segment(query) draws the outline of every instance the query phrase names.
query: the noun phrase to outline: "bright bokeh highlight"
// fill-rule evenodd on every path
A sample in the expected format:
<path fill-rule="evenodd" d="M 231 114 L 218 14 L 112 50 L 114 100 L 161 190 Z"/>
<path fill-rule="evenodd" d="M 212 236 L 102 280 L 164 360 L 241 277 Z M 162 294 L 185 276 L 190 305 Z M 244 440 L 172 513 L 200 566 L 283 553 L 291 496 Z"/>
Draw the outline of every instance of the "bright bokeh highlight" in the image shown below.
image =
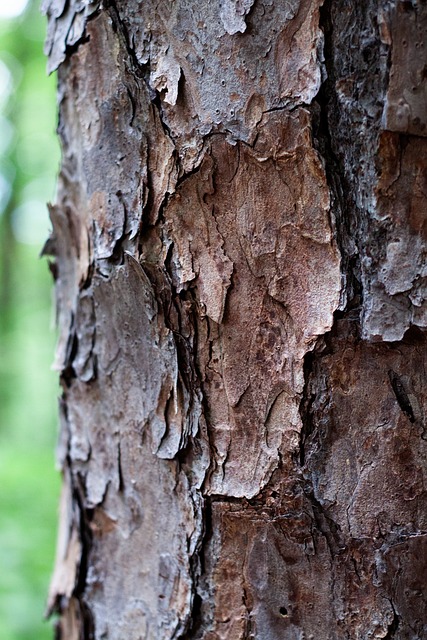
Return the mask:
<path fill-rule="evenodd" d="M 27 6 L 29 0 L 0 0 L 0 19 L 2 18 L 4 19 L 17 17 L 17 16 L 21 15 Z"/>

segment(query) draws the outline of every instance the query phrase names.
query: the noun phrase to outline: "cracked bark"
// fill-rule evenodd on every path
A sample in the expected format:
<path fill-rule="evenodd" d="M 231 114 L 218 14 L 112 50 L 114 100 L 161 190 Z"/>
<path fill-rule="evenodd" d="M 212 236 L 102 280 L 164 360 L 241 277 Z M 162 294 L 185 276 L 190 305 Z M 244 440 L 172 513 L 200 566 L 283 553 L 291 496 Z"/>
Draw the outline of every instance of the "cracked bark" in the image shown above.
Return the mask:
<path fill-rule="evenodd" d="M 50 20 L 46 48 L 51 69 L 59 67 L 59 129 L 63 151 L 57 201 L 50 209 L 54 229 L 45 251 L 53 257 L 60 334 L 56 358 L 63 389 L 58 457 L 64 480 L 57 558 L 48 608 L 59 613 L 59 639 L 260 639 L 424 638 L 427 633 L 427 609 L 423 586 L 427 560 L 425 385 L 426 118 L 426 3 L 395 0 L 332 1 L 157 2 L 48 0 L 43 4 Z"/>

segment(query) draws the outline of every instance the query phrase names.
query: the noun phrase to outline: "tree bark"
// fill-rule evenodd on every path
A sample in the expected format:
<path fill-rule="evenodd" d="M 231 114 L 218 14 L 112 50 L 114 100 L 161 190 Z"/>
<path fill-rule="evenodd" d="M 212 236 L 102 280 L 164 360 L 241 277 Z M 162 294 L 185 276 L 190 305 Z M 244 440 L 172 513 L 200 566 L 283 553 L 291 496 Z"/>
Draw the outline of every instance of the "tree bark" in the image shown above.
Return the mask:
<path fill-rule="evenodd" d="M 64 478 L 57 560 L 48 607 L 59 614 L 59 639 L 216 639 L 421 639 L 427 637 L 426 387 L 427 270 L 426 266 L 427 120 L 427 2 L 384 0 L 226 0 L 218 1 L 47 0 L 49 67 L 59 71 L 59 128 L 63 152 L 57 202 L 51 209 L 53 231 L 45 252 L 53 256 L 60 332 L 56 360 L 63 387 L 59 456 Z"/>

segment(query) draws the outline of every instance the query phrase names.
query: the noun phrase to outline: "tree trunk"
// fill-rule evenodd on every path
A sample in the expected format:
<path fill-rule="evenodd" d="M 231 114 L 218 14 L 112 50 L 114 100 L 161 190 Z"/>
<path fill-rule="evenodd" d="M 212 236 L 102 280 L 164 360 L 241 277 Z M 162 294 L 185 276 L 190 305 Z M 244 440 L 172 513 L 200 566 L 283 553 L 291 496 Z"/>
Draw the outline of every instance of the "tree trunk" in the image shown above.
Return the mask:
<path fill-rule="evenodd" d="M 49 66 L 59 69 L 60 133 L 63 151 L 57 203 L 51 207 L 53 231 L 45 252 L 53 256 L 60 332 L 56 361 L 62 379 L 60 458 L 64 479 L 57 563 L 50 592 L 50 611 L 59 611 L 59 639 L 155 640 L 427 638 L 426 366 L 427 288 L 426 249 L 427 137 L 427 6 L 425 0 L 290 0 L 131 1 L 47 0 Z"/>

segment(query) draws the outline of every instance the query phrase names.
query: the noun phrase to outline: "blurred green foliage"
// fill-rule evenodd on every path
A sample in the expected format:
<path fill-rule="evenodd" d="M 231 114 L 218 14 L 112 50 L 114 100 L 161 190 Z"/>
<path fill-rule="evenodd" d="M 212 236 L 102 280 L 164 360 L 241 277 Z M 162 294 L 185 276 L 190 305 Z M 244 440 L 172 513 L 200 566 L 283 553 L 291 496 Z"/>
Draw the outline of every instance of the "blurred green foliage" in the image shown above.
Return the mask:
<path fill-rule="evenodd" d="M 54 131 L 56 118 L 55 77 L 46 78 L 46 63 L 42 50 L 46 20 L 39 14 L 38 2 L 30 2 L 22 13 L 16 17 L 2 18 L 2 8 L 12 8 L 15 0 L 0 0 L 0 634 L 1 640 L 44 640 L 52 637 L 51 623 L 43 621 L 47 590 L 53 565 L 57 524 L 57 507 L 60 479 L 54 467 L 54 450 L 57 420 L 56 415 L 57 375 L 49 369 L 53 358 L 55 336 L 52 327 L 51 279 L 46 262 L 37 258 L 50 227 L 45 202 L 54 198 L 54 187 L 59 159 L 58 145 Z"/>

